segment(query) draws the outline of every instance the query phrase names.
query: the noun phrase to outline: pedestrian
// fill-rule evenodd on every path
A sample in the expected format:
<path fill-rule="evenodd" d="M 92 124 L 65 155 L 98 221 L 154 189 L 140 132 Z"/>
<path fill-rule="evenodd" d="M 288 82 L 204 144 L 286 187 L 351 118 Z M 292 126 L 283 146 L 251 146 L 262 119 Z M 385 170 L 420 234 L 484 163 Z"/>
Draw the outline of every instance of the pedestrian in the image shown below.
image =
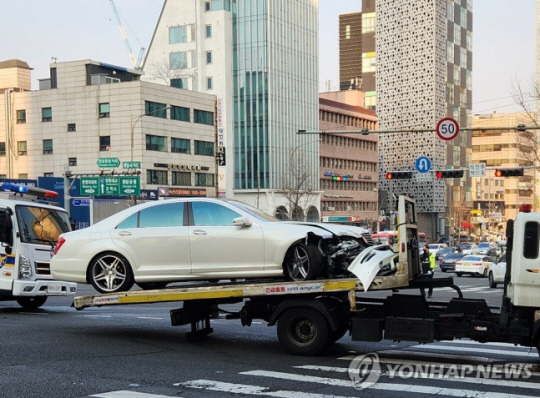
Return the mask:
<path fill-rule="evenodd" d="M 428 244 L 423 247 L 423 252 L 420 259 L 422 270 L 422 274 L 425 279 L 432 279 L 434 274 L 436 257 L 434 253 L 430 253 Z M 433 291 L 433 287 L 428 288 L 428 298 L 431 298 Z M 425 289 L 421 287 L 421 292 L 422 296 L 425 296 Z"/>

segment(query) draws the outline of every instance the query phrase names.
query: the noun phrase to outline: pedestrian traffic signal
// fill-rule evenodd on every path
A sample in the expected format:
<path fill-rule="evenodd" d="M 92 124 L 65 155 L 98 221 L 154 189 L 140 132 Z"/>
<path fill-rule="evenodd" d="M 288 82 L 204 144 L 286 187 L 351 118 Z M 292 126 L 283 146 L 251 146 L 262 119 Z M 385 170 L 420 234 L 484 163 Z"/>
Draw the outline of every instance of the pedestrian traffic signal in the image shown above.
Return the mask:
<path fill-rule="evenodd" d="M 524 174 L 524 169 L 522 168 L 517 167 L 515 168 L 508 168 L 496 169 L 495 172 L 495 177 L 504 177 L 519 176 L 523 176 Z"/>
<path fill-rule="evenodd" d="M 464 170 L 460 169 L 456 170 L 440 170 L 435 172 L 436 177 L 439 178 L 462 178 L 464 174 Z"/>
<path fill-rule="evenodd" d="M 412 177 L 412 172 L 408 171 L 395 171 L 391 172 L 387 172 L 386 174 L 386 178 L 387 180 L 394 179 L 411 179 Z"/>

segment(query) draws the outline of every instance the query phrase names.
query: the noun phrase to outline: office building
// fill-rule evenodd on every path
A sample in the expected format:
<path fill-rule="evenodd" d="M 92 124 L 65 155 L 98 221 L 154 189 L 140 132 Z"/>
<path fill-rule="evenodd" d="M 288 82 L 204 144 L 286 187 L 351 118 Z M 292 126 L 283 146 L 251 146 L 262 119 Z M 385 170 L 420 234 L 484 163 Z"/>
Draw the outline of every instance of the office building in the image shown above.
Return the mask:
<path fill-rule="evenodd" d="M 162 196 L 216 196 L 216 132 L 215 119 L 216 97 L 212 94 L 189 91 L 142 81 L 140 79 L 141 72 L 90 60 L 50 63 L 50 78 L 40 79 L 40 90 L 30 91 L 31 69 L 27 63 L 19 60 L 0 62 L 0 134 L 0 178 L 19 179 L 36 179 L 41 176 L 50 177 L 62 177 L 65 172 L 94 174 L 115 172 L 140 171 L 140 184 L 142 189 L 159 190 Z M 125 170 L 124 162 L 137 162 L 140 168 Z M 100 167 L 99 158 L 112 160 L 108 167 Z"/>
<path fill-rule="evenodd" d="M 297 130 L 318 131 L 318 0 L 274 0 L 270 1 L 240 0 L 197 1 L 193 0 L 166 0 L 144 62 L 144 80 L 212 94 L 217 96 L 217 117 L 219 162 L 218 173 L 218 195 L 245 201 L 266 212 L 290 218 L 301 218 L 309 214 L 312 219 L 320 219 L 320 193 L 318 185 L 318 144 L 311 135 L 298 135 Z M 300 188 L 300 192 L 307 192 L 296 205 L 289 199 L 290 175 L 296 158 L 302 158 L 308 177 Z"/>

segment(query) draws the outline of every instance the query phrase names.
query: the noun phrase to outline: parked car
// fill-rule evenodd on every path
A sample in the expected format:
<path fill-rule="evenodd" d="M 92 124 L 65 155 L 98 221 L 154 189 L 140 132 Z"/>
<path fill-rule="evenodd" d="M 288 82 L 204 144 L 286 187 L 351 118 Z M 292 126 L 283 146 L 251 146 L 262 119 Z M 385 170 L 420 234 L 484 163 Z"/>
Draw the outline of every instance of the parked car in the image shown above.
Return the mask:
<path fill-rule="evenodd" d="M 496 288 L 498 283 L 503 283 L 506 271 L 506 254 L 507 253 L 503 254 L 491 268 L 488 275 L 489 286 L 492 288 Z"/>
<path fill-rule="evenodd" d="M 465 256 L 461 253 L 456 253 L 452 252 L 445 255 L 439 265 L 440 268 L 442 272 L 454 271 L 455 269 L 455 262 L 458 261 L 464 257 Z"/>
<path fill-rule="evenodd" d="M 122 211 L 87 228 L 63 234 L 59 238 L 49 267 L 54 278 L 82 283 L 91 283 L 100 293 L 127 291 L 136 283 L 143 288 L 165 287 L 168 282 L 191 280 L 209 280 L 243 278 L 282 277 L 292 280 L 308 280 L 323 276 L 327 277 L 341 273 L 346 275 L 349 263 L 369 244 L 370 236 L 367 229 L 345 225 L 292 222 L 283 222 L 239 201 L 205 198 L 184 198 L 144 203 Z"/>
<path fill-rule="evenodd" d="M 466 255 L 474 255 L 478 254 L 478 247 L 476 244 L 466 243 L 464 244 L 460 244 L 459 246 L 461 250 L 462 253 Z"/>
<path fill-rule="evenodd" d="M 499 253 L 500 255 L 500 250 L 494 242 L 481 242 L 477 244 L 478 250 L 478 254 L 482 255 L 486 255 L 495 258 Z"/>
<path fill-rule="evenodd" d="M 466 255 L 455 263 L 455 271 L 457 276 L 461 276 L 464 274 L 476 275 L 481 276 L 488 276 L 489 271 L 494 264 L 491 258 L 487 256 L 473 255 Z"/>

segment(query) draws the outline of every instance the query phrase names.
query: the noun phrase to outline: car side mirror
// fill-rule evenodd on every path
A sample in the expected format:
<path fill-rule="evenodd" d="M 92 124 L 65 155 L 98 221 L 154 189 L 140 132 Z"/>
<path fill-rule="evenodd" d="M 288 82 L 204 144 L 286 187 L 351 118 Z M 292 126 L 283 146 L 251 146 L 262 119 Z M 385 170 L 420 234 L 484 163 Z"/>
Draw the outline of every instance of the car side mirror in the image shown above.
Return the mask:
<path fill-rule="evenodd" d="M 249 227 L 252 225 L 252 221 L 247 217 L 239 217 L 234 219 L 233 220 L 233 226 L 236 226 L 244 228 Z"/>

